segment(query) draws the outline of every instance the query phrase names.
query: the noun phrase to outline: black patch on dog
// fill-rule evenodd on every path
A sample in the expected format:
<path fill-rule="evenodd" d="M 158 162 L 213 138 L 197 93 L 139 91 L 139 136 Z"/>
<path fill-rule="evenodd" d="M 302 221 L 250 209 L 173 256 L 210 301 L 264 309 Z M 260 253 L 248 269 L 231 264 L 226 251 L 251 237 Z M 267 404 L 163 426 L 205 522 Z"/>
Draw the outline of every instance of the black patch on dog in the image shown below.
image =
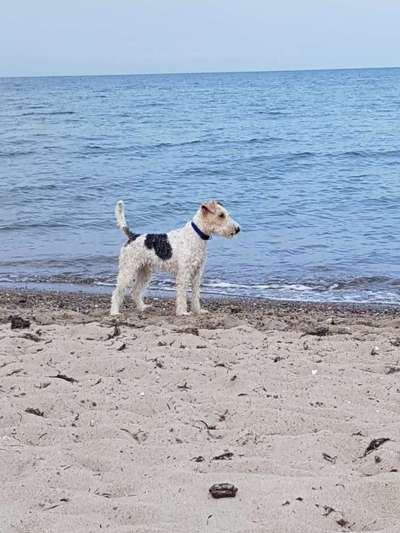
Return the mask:
<path fill-rule="evenodd" d="M 127 235 L 128 239 L 125 245 L 126 246 L 130 244 L 130 243 L 134 241 L 139 237 L 140 237 L 140 234 L 136 234 L 131 232 L 132 231 L 127 230 Z"/>
<path fill-rule="evenodd" d="M 147 234 L 144 242 L 145 246 L 149 249 L 154 249 L 154 251 L 159 258 L 163 260 L 169 260 L 172 256 L 172 248 L 168 238 L 167 234 Z"/>

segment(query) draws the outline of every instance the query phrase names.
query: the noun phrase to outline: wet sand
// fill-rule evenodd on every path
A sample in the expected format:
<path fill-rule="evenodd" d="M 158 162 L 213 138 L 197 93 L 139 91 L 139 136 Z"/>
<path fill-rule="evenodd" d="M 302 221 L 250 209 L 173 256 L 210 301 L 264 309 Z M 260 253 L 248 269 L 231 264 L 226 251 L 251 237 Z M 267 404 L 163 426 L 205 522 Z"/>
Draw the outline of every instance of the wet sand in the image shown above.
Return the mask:
<path fill-rule="evenodd" d="M 400 532 L 400 309 L 381 307 L 268 302 L 261 300 L 205 300 L 209 314 L 199 317 L 175 318 L 173 301 L 157 300 L 152 309 L 140 314 L 128 306 L 117 322 L 108 316 L 109 296 L 2 290 L 0 294 L 0 532 L 57 532 L 229 532 L 254 533 Z M 235 498 L 213 499 L 209 493 L 210 485 L 225 481 L 239 488 Z M 11 329 L 11 315 L 30 320 L 30 327 Z"/>

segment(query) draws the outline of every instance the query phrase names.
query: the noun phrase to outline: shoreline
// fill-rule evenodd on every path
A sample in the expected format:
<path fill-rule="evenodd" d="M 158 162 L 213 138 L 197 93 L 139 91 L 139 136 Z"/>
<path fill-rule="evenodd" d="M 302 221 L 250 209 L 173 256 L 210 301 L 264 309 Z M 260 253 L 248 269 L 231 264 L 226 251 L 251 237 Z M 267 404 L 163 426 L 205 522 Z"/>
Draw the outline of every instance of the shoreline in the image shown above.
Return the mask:
<path fill-rule="evenodd" d="M 339 316 L 364 315 L 394 317 L 400 317 L 400 305 L 383 303 L 319 302 L 313 302 L 297 300 L 283 300 L 251 297 L 231 296 L 224 297 L 216 296 L 205 296 L 201 298 L 203 307 L 209 311 L 228 310 L 233 307 L 235 314 L 241 314 L 269 312 L 280 314 L 285 312 L 292 313 L 305 313 L 311 316 L 317 314 Z M 47 306 L 55 310 L 79 310 L 88 315 L 92 310 L 103 311 L 106 316 L 110 305 L 110 294 L 105 294 L 101 292 L 38 290 L 14 288 L 8 289 L 0 287 L 0 307 L 7 305 L 14 305 L 22 308 L 32 306 L 42 307 Z M 149 311 L 138 313 L 128 297 L 126 297 L 121 314 L 123 316 L 133 313 L 144 317 L 159 312 L 165 313 L 170 311 L 174 316 L 175 297 L 157 296 L 146 296 L 144 300 L 152 305 Z M 188 297 L 189 307 L 190 309 L 190 297 Z M 193 319 L 196 315 L 189 315 Z"/>
<path fill-rule="evenodd" d="M 400 307 L 400 294 L 398 288 L 400 284 L 398 277 L 371 275 L 361 275 L 356 277 L 313 280 L 312 279 L 296 280 L 272 279 L 264 283 L 223 281 L 218 278 L 205 278 L 202 283 L 201 294 L 204 299 L 222 299 L 229 298 L 233 299 L 293 302 L 308 302 L 320 305 L 324 304 L 355 305 L 375 307 Z M 111 295 L 116 283 L 95 278 L 81 279 L 75 278 L 59 280 L 29 280 L 20 281 L 8 279 L 6 273 L 0 282 L 0 290 L 9 291 L 25 291 L 53 293 L 78 293 Z M 156 278 L 146 288 L 145 293 L 150 298 L 170 298 L 175 296 L 175 280 Z"/>

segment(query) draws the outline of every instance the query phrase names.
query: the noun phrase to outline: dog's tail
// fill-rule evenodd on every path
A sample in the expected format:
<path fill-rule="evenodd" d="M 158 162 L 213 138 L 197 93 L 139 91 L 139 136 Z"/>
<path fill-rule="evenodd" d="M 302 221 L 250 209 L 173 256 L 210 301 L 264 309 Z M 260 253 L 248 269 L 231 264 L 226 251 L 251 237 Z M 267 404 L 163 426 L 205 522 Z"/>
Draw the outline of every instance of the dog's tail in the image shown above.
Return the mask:
<path fill-rule="evenodd" d="M 116 204 L 115 210 L 115 214 L 117 223 L 117 225 L 125 234 L 128 238 L 131 234 L 131 232 L 125 218 L 125 214 L 124 203 L 121 199 Z"/>

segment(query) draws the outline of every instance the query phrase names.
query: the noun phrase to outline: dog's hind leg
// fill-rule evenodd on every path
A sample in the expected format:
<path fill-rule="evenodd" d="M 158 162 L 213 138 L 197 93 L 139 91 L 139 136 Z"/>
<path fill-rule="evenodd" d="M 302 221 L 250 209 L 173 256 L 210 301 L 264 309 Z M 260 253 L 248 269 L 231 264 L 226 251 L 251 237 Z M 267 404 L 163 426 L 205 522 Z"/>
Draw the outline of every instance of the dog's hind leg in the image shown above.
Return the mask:
<path fill-rule="evenodd" d="M 147 284 L 151 277 L 152 272 L 150 268 L 143 265 L 141 268 L 137 270 L 135 277 L 131 286 L 132 292 L 132 298 L 136 306 L 139 311 L 143 311 L 147 308 L 152 306 L 144 304 L 142 295 L 142 291 Z"/>
<path fill-rule="evenodd" d="M 115 289 L 112 294 L 111 304 L 111 308 L 110 315 L 118 315 L 120 311 L 120 308 L 123 302 L 124 298 L 125 289 L 129 286 L 129 279 L 125 272 L 120 270 L 117 280 L 117 284 Z"/>

